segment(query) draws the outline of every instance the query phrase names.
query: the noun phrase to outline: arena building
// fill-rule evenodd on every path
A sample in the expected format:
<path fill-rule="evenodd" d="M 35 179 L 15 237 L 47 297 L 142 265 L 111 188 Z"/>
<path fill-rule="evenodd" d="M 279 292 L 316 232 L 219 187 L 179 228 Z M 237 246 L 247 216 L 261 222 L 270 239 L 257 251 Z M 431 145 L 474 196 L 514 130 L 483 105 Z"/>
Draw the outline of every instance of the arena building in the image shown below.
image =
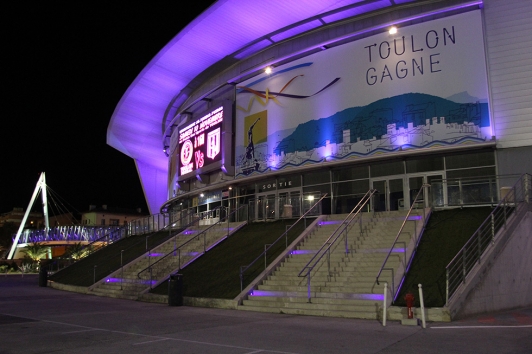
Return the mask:
<path fill-rule="evenodd" d="M 532 171 L 532 21 L 532 2 L 525 0 L 344 0 L 270 1 L 264 4 L 243 0 L 219 0 L 178 33 L 140 73 L 117 105 L 106 134 L 108 144 L 134 159 L 151 214 L 193 208 L 202 213 L 220 206 L 234 207 L 251 203 L 255 219 L 296 216 L 307 196 L 328 194 L 321 206 L 321 213 L 348 213 L 369 188 L 380 191 L 372 206 L 373 210 L 395 210 L 410 207 L 414 196 L 424 184 L 430 184 L 421 203 L 438 207 L 497 202 L 502 189 L 512 184 L 512 176 Z"/>

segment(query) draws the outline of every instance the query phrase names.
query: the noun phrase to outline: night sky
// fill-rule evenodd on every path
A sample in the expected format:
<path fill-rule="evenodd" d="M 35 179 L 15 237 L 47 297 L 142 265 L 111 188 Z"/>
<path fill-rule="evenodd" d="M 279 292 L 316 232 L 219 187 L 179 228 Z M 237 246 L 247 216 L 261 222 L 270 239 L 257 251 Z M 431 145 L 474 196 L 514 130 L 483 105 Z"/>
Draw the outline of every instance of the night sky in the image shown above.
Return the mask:
<path fill-rule="evenodd" d="M 2 32 L 2 125 L 0 129 L 0 214 L 9 211 L 14 207 L 27 207 L 41 172 L 45 172 L 48 186 L 59 196 L 49 201 L 50 215 L 60 209 L 53 204 L 62 200 L 63 207 L 74 212 L 86 212 L 91 204 L 125 208 L 141 208 L 147 213 L 147 208 L 133 159 L 106 145 L 106 132 L 112 113 L 125 91 L 148 62 L 184 27 L 213 2 L 197 0 L 193 2 L 173 1 L 28 1 L 6 1 L 1 4 Z"/>

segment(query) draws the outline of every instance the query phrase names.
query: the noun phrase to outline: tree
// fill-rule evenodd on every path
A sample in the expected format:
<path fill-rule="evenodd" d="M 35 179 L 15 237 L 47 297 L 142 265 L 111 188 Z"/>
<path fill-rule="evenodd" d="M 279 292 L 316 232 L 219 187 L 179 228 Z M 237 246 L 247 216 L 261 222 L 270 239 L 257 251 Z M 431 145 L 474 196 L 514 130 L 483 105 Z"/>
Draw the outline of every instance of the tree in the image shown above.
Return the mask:
<path fill-rule="evenodd" d="M 72 245 L 68 246 L 66 253 L 68 257 L 69 257 L 77 261 L 78 260 L 84 257 L 89 254 L 91 250 L 90 246 L 85 247 L 79 242 Z"/>
<path fill-rule="evenodd" d="M 38 265 L 40 262 L 41 258 L 42 258 L 47 254 L 48 248 L 48 247 L 40 243 L 36 242 L 35 243 L 29 244 L 26 247 L 22 252 L 26 254 L 32 261 L 37 263 Z"/>

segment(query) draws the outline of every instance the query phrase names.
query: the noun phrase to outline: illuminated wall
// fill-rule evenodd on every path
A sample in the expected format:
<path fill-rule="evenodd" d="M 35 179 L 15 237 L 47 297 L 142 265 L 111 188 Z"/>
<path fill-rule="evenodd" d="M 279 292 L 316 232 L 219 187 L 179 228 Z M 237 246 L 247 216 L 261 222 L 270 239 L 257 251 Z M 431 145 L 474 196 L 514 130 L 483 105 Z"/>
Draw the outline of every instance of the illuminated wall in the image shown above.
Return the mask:
<path fill-rule="evenodd" d="M 489 113 L 486 65 L 481 15 L 479 10 L 398 29 L 396 34 L 383 33 L 314 54 L 274 69 L 273 73 L 248 80 L 237 87 L 237 102 L 235 133 L 235 161 L 237 177 L 290 168 L 332 160 L 353 159 L 381 154 L 392 154 L 398 150 L 482 143 L 492 138 L 492 126 Z"/>

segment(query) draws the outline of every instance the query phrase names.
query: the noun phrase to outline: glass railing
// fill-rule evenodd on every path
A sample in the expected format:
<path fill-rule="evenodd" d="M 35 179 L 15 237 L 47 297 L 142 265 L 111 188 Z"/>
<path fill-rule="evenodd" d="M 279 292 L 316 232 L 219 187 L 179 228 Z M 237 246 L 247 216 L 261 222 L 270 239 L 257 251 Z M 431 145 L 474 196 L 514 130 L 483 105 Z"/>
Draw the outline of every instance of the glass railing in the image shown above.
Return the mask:
<path fill-rule="evenodd" d="M 484 205 L 488 204 L 495 205 L 501 200 L 504 195 L 506 190 L 510 188 L 520 176 L 518 175 L 501 175 L 497 176 L 493 175 L 492 176 L 474 177 L 448 179 L 434 180 L 431 181 L 431 198 L 432 206 L 437 208 L 448 207 L 474 205 Z"/>

